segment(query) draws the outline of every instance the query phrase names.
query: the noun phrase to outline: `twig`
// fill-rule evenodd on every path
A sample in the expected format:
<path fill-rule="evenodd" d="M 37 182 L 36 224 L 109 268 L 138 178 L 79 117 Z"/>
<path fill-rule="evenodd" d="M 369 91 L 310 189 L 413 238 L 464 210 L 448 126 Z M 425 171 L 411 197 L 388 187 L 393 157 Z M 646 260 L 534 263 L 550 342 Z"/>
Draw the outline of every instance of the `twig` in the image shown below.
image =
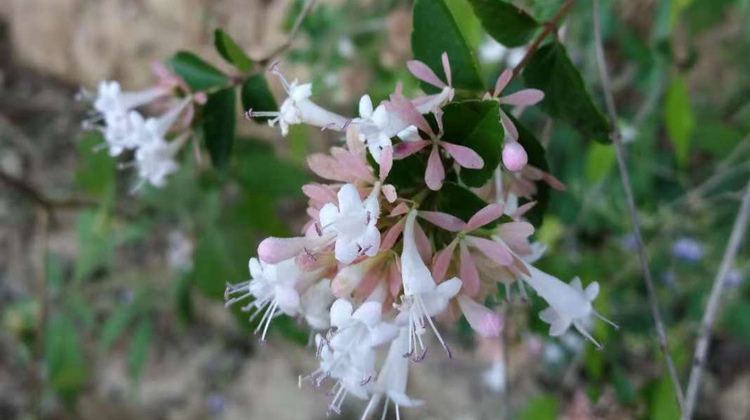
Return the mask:
<path fill-rule="evenodd" d="M 43 193 L 23 180 L 12 176 L 1 170 L 0 171 L 0 181 L 1 181 L 25 196 L 36 205 L 41 207 L 47 211 L 51 211 L 57 209 L 73 209 L 96 206 L 96 202 L 92 200 L 83 198 L 71 198 L 57 199 L 48 197 Z"/>
<path fill-rule="evenodd" d="M 555 15 L 554 15 L 550 21 L 545 24 L 545 28 L 537 37 L 528 48 L 526 53 L 520 62 L 513 70 L 513 77 L 517 76 L 530 59 L 533 54 L 538 48 L 543 40 L 552 32 L 557 30 L 559 21 L 563 18 L 573 3 L 573 0 L 566 0 Z"/>
<path fill-rule="evenodd" d="M 670 353 L 667 336 L 656 296 L 648 260 L 642 236 L 639 218 L 632 193 L 621 135 L 617 124 L 618 118 L 613 96 L 610 87 L 610 82 L 604 54 L 599 17 L 599 0 L 593 0 L 593 13 L 596 57 L 606 104 L 612 126 L 610 136 L 614 144 L 622 184 L 625 194 L 632 225 L 633 232 L 646 286 L 653 317 L 659 340 L 660 348 L 666 362 L 673 388 L 681 410 L 683 420 L 689 419 L 685 406 L 685 399 L 675 365 Z"/>
<path fill-rule="evenodd" d="M 38 263 L 39 271 L 37 278 L 36 292 L 40 307 L 38 324 L 36 326 L 35 342 L 32 367 L 34 388 L 33 397 L 34 404 L 33 408 L 36 414 L 36 418 L 42 419 L 42 404 L 44 389 L 44 359 L 43 355 L 47 315 L 47 250 L 49 223 L 50 215 L 48 209 L 40 205 L 37 206 L 40 250 Z"/>
<path fill-rule="evenodd" d="M 734 223 L 730 238 L 717 274 L 714 280 L 711 292 L 706 309 L 702 319 L 693 360 L 693 365 L 690 375 L 686 395 L 686 414 L 689 418 L 694 410 L 700 383 L 709 347 L 709 340 L 713 326 L 720 308 L 720 302 L 725 283 L 726 277 L 734 261 L 746 230 L 750 213 L 750 180 L 744 193 L 739 211 Z"/>
<path fill-rule="evenodd" d="M 285 51 L 291 46 L 299 31 L 304 20 L 311 12 L 317 0 L 307 0 L 302 10 L 296 19 L 285 41 L 280 45 L 264 57 L 256 61 L 259 65 L 264 66 L 268 65 L 273 59 Z"/>

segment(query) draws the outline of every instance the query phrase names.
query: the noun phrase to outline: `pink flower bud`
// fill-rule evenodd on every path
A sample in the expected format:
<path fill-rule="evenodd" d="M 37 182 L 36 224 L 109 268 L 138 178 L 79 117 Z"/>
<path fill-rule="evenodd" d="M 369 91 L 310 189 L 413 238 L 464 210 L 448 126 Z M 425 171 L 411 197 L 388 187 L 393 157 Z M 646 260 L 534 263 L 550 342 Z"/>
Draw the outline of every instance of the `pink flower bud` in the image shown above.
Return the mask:
<path fill-rule="evenodd" d="M 503 163 L 508 170 L 515 172 L 522 170 L 526 165 L 528 161 L 528 157 L 526 152 L 522 146 L 517 142 L 506 142 L 503 148 L 502 155 Z"/>

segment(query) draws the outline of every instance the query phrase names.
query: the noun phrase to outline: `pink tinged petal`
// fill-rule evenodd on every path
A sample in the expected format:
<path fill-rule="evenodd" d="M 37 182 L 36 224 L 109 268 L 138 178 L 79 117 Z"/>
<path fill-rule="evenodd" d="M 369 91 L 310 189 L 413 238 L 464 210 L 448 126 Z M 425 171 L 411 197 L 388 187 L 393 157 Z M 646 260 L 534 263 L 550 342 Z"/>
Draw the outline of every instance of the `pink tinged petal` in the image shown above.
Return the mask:
<path fill-rule="evenodd" d="M 417 215 L 435 225 L 451 232 L 458 232 L 462 230 L 466 227 L 466 223 L 460 219 L 447 213 L 427 211 L 419 211 Z"/>
<path fill-rule="evenodd" d="M 530 223 L 524 222 L 514 222 L 510 223 L 506 223 L 501 225 L 499 229 L 499 235 L 502 239 L 511 249 L 524 254 L 530 253 L 531 251 L 528 241 L 528 237 L 534 233 L 535 229 Z"/>
<path fill-rule="evenodd" d="M 445 171 L 439 154 L 437 145 L 434 143 L 427 165 L 425 176 L 425 181 L 428 187 L 432 190 L 437 191 L 441 189 L 443 181 L 445 177 Z"/>
<path fill-rule="evenodd" d="M 476 248 L 491 260 L 502 266 L 510 266 L 513 262 L 513 257 L 508 248 L 503 244 L 483 238 L 469 236 L 465 239 L 468 245 Z"/>
<path fill-rule="evenodd" d="M 445 248 L 437 253 L 432 264 L 432 275 L 436 283 L 442 283 L 447 273 L 448 268 L 453 256 L 458 241 L 454 240 Z"/>
<path fill-rule="evenodd" d="M 407 62 L 407 67 L 409 70 L 417 79 L 436 87 L 442 88 L 446 86 L 444 82 L 440 80 L 434 72 L 427 65 L 420 61 L 416 60 L 412 60 Z"/>
<path fill-rule="evenodd" d="M 516 219 L 521 217 L 534 207 L 537 203 L 536 201 L 532 201 L 524 204 L 523 205 L 518 207 L 516 211 L 510 216 L 515 219 Z"/>
<path fill-rule="evenodd" d="M 515 270 L 517 273 L 521 273 L 527 276 L 528 276 L 532 275 L 526 263 L 519 258 L 515 256 L 512 256 L 513 260 L 512 266 L 510 267 L 511 271 Z"/>
<path fill-rule="evenodd" d="M 389 184 L 382 186 L 382 190 L 383 194 L 388 202 L 391 203 L 395 202 L 398 197 L 397 194 L 396 190 L 394 186 L 390 184 Z"/>
<path fill-rule="evenodd" d="M 429 239 L 424 231 L 421 227 L 419 223 L 415 223 L 415 240 L 418 252 L 419 252 L 420 256 L 425 263 L 426 264 L 430 262 L 432 255 L 431 243 Z"/>
<path fill-rule="evenodd" d="M 405 141 L 398 144 L 394 146 L 393 155 L 393 159 L 399 160 L 407 157 L 421 150 L 432 143 L 423 139 L 419 141 Z"/>
<path fill-rule="evenodd" d="M 523 169 L 528 162 L 528 157 L 524 148 L 517 141 L 505 142 L 502 152 L 502 158 L 504 166 L 509 170 L 513 172 L 517 172 Z"/>
<path fill-rule="evenodd" d="M 483 338 L 493 338 L 498 337 L 503 327 L 504 322 L 501 316 L 466 296 L 460 295 L 457 300 L 460 308 L 472 328 Z"/>
<path fill-rule="evenodd" d="M 543 180 L 551 187 L 559 191 L 565 191 L 566 187 L 564 183 L 563 183 L 555 177 L 547 173 L 543 173 Z"/>
<path fill-rule="evenodd" d="M 324 179 L 343 182 L 351 182 L 355 180 L 347 173 L 341 170 L 340 163 L 337 159 L 322 153 L 318 153 L 308 156 L 307 163 L 312 172 Z"/>
<path fill-rule="evenodd" d="M 359 299 L 363 299 L 370 295 L 375 289 L 381 279 L 379 270 L 371 269 L 365 275 L 360 283 L 357 287 L 354 292 L 354 296 Z"/>
<path fill-rule="evenodd" d="M 387 177 L 392 168 L 393 162 L 393 156 L 394 152 L 392 147 L 386 147 L 381 150 L 380 156 L 380 160 L 379 165 L 380 165 L 379 172 L 379 177 L 380 181 L 384 181 Z"/>
<path fill-rule="evenodd" d="M 380 250 L 387 250 L 392 248 L 403 231 L 404 229 L 406 218 L 404 218 L 388 230 L 385 235 L 381 242 Z"/>
<path fill-rule="evenodd" d="M 482 100 L 490 100 L 492 97 L 492 95 L 488 92 L 486 92 L 482 98 Z"/>
<path fill-rule="evenodd" d="M 470 232 L 494 221 L 502 216 L 504 211 L 504 205 L 500 204 L 489 204 L 480 210 L 473 216 L 471 218 L 466 225 L 465 232 Z"/>
<path fill-rule="evenodd" d="M 409 207 L 405 202 L 404 204 L 403 202 L 398 205 L 391 211 L 390 216 L 393 217 L 405 214 L 409 212 Z"/>
<path fill-rule="evenodd" d="M 348 301 L 344 299 L 337 299 L 330 308 L 331 325 L 337 327 L 344 326 L 351 320 L 353 309 L 352 304 Z"/>
<path fill-rule="evenodd" d="M 391 94 L 391 106 L 393 107 L 393 111 L 405 122 L 416 127 L 429 135 L 434 136 L 434 133 L 429 124 L 422 114 L 417 109 L 412 102 L 401 94 Z"/>
<path fill-rule="evenodd" d="M 506 69 L 498 78 L 496 82 L 494 92 L 494 96 L 499 96 L 505 88 L 506 88 L 512 77 L 513 73 L 511 69 Z"/>
<path fill-rule="evenodd" d="M 500 98 L 500 103 L 521 106 L 528 106 L 533 105 L 539 102 L 544 98 L 544 94 L 541 90 L 535 89 L 525 89 Z"/>
<path fill-rule="evenodd" d="M 270 237 L 263 240 L 258 247 L 258 255 L 261 260 L 267 263 L 274 264 L 293 258 L 298 254 L 302 252 L 309 240 L 303 237 L 289 238 L 282 238 Z"/>
<path fill-rule="evenodd" d="M 447 52 L 443 52 L 441 57 L 442 59 L 443 68 L 445 73 L 448 86 L 452 86 L 452 76 L 451 69 L 448 57 Z"/>
<path fill-rule="evenodd" d="M 337 201 L 336 194 L 326 186 L 316 183 L 310 183 L 303 186 L 302 189 L 303 193 L 309 198 L 320 203 L 329 203 Z"/>
<path fill-rule="evenodd" d="M 454 159 L 460 166 L 471 169 L 479 169 L 483 168 L 484 164 L 483 160 L 475 151 L 470 148 L 443 141 L 439 143 Z"/>
<path fill-rule="evenodd" d="M 501 108 L 500 112 L 501 122 L 504 128 L 506 137 L 506 144 L 508 141 L 517 141 L 519 136 L 516 128 L 512 121 L 505 113 Z"/>
<path fill-rule="evenodd" d="M 464 240 L 459 244 L 460 252 L 460 266 L 459 270 L 461 281 L 462 279 L 464 293 L 469 296 L 475 296 L 479 293 L 480 281 L 479 276 L 475 262 Z"/>
<path fill-rule="evenodd" d="M 401 289 L 402 284 L 402 280 L 400 271 L 397 264 L 390 264 L 386 270 L 386 280 L 387 278 L 389 292 L 392 297 L 397 297 Z"/>

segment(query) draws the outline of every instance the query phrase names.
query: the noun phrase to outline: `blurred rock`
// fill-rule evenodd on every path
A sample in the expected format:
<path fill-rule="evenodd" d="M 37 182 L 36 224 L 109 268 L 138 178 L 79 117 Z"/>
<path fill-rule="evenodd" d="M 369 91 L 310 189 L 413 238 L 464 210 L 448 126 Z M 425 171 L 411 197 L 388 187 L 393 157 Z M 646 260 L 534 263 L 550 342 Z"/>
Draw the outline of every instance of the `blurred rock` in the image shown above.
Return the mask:
<path fill-rule="evenodd" d="M 150 63 L 156 60 L 164 60 L 178 49 L 190 49 L 213 63 L 222 63 L 213 46 L 213 30 L 221 26 L 252 54 L 260 55 L 282 42 L 281 22 L 290 0 L 224 0 L 220 1 L 190 0 L 0 0 L 0 14 L 9 24 L 14 60 L 19 64 L 31 67 L 67 81 L 92 86 L 100 79 L 116 77 L 127 87 L 143 86 L 151 82 Z"/>
<path fill-rule="evenodd" d="M 719 405 L 722 419 L 731 420 L 745 420 L 750 418 L 750 399 L 747 397 L 750 396 L 750 375 L 747 374 L 736 379 L 719 397 L 720 402 Z"/>

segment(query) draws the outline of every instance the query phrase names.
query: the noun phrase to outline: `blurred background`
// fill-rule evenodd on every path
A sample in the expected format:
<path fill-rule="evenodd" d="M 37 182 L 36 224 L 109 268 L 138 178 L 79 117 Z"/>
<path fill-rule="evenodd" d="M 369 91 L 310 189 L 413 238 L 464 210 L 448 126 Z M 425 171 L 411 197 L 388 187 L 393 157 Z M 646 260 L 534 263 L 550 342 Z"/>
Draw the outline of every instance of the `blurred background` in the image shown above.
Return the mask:
<path fill-rule="evenodd" d="M 188 152 L 164 189 L 128 194 L 136 176 L 105 154 L 91 151 L 102 139 L 79 128 L 87 107 L 74 99 L 81 86 L 91 89 L 102 79 L 118 79 L 126 89 L 141 89 L 152 84 L 151 64 L 186 48 L 221 69 L 230 71 L 213 48 L 213 30 L 221 27 L 255 58 L 279 46 L 303 5 L 298 0 L 0 0 L 0 419 L 325 419 L 326 398 L 322 391 L 296 381 L 317 367 L 306 333 L 291 320 L 279 319 L 269 342 L 262 346 L 234 312 L 223 308 L 224 284 L 247 279 L 247 262 L 264 236 L 295 234 L 304 222 L 305 200 L 299 188 L 313 178 L 303 165 L 307 153 L 326 150 L 337 136 L 298 126 L 283 140 L 273 129 L 240 119 L 232 175 L 220 176 Z M 601 12 L 605 46 L 649 256 L 676 363 L 684 381 L 690 367 L 698 326 L 750 169 L 750 0 L 605 0 Z M 617 332 L 598 322 L 594 335 L 606 346 L 601 353 L 574 334 L 551 340 L 537 315 L 542 302 L 510 302 L 501 309 L 508 319 L 501 342 L 478 342 L 465 322 L 445 329 L 456 350 L 452 361 L 433 356 L 411 374 L 410 392 L 426 401 L 422 408 L 401 410 L 406 419 L 640 419 L 677 420 L 677 406 L 660 357 L 612 147 L 589 142 L 561 123 L 552 123 L 539 110 L 529 109 L 522 117 L 547 147 L 552 174 L 567 184 L 567 191 L 552 194 L 549 211 L 535 237 L 550 246 L 541 268 L 567 281 L 576 275 L 603 285 L 597 308 L 621 325 Z M 285 72 L 313 82 L 316 100 L 345 115 L 354 115 L 359 97 L 366 92 L 376 100 L 384 99 L 400 79 L 409 91 L 417 86 L 404 67 L 410 57 L 411 4 L 400 0 L 320 0 L 280 63 Z M 745 245 L 729 275 L 695 419 L 750 420 L 750 253 Z M 561 36 L 597 103 L 602 104 L 593 44 L 591 1 L 578 0 L 565 21 Z M 485 35 L 465 0 L 446 0 L 490 81 L 522 59 L 524 48 L 506 49 Z M 514 0 L 541 22 L 547 20 L 559 9 L 560 0 Z M 364 406 L 352 399 L 339 419 L 358 419 Z"/>

